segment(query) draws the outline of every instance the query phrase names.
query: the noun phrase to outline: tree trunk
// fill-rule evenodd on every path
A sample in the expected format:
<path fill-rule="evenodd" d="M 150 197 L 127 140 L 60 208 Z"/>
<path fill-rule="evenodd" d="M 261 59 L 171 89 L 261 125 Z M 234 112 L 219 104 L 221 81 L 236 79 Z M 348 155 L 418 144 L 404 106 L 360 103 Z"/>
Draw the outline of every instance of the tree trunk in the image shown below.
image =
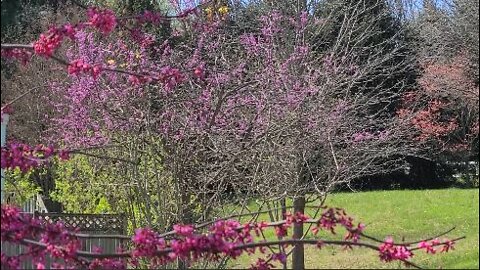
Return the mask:
<path fill-rule="evenodd" d="M 297 270 L 301 270 L 305 269 L 304 248 L 303 244 L 296 244 L 293 251 L 292 258 L 292 269 Z M 304 214 L 306 201 L 304 196 L 294 198 L 293 207 L 294 205 L 294 214 L 299 212 Z M 293 239 L 302 239 L 304 232 L 304 224 L 294 224 L 293 231 Z"/>
<path fill-rule="evenodd" d="M 287 199 L 283 198 L 280 200 L 281 208 L 281 219 L 285 220 L 286 219 L 287 209 L 287 205 L 286 200 Z"/>
<path fill-rule="evenodd" d="M 281 219 L 284 220 L 286 219 L 287 209 L 286 199 L 284 198 L 283 197 L 280 201 L 281 207 Z M 282 264 L 282 266 L 284 270 L 288 269 L 288 256 Z"/>
<path fill-rule="evenodd" d="M 188 192 L 182 192 L 181 196 L 180 217 L 181 223 L 185 224 L 189 224 L 193 223 L 193 217 L 191 209 L 191 204 L 190 197 Z M 178 259 L 177 262 L 177 269 L 181 270 L 185 270 L 188 269 L 188 262 L 184 260 Z"/>

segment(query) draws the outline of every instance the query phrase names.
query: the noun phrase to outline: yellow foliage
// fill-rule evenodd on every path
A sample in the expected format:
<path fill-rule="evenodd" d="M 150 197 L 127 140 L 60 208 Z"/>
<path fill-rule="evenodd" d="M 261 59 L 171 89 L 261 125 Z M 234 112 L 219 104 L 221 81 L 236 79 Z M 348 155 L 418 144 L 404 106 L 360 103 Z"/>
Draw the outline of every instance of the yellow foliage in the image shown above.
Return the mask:
<path fill-rule="evenodd" d="M 225 15 L 229 13 L 229 7 L 227 6 L 221 6 L 218 10 L 218 11 L 221 15 Z"/>
<path fill-rule="evenodd" d="M 230 12 L 230 8 L 228 6 L 224 5 L 221 6 L 217 8 L 215 7 L 208 7 L 204 9 L 204 11 L 206 14 L 207 19 L 212 20 L 215 15 L 217 15 L 221 17 L 221 18 L 225 18 L 226 15 Z"/>

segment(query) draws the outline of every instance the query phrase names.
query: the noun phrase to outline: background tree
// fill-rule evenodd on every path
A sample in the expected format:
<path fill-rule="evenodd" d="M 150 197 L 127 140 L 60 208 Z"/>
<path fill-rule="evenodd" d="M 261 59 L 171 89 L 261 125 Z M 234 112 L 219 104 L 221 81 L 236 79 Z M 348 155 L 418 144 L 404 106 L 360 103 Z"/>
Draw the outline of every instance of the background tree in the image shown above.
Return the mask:
<path fill-rule="evenodd" d="M 424 124 L 425 129 L 430 129 L 429 133 L 437 129 L 436 143 L 429 148 L 434 151 L 433 155 L 436 161 L 441 163 L 461 161 L 463 156 L 468 160 L 478 160 L 478 106 L 472 104 L 478 103 L 478 24 L 479 20 L 478 7 L 478 1 L 472 1 L 453 0 L 436 2 L 432 1 L 425 1 L 423 11 L 408 23 L 418 38 L 415 44 L 421 65 L 423 76 L 419 79 L 420 87 L 426 90 L 423 97 L 431 106 L 422 112 L 430 112 L 430 118 L 421 120 L 430 122 L 429 126 Z M 437 117 L 431 117 L 434 110 Z M 448 127 L 449 120 L 453 124 Z"/>

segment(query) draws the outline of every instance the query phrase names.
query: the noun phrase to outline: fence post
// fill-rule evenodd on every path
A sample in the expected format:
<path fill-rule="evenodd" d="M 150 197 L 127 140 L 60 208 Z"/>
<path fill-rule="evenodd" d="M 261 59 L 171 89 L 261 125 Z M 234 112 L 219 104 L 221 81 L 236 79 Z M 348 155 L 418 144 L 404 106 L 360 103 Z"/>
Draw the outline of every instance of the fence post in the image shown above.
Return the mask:
<path fill-rule="evenodd" d="M 1 147 L 4 147 L 6 143 L 7 124 L 9 120 L 9 116 L 8 114 L 4 114 L 2 115 L 1 128 Z M 5 193 L 5 178 L 4 171 L 5 170 L 1 169 L 1 203 L 4 203 Z"/>

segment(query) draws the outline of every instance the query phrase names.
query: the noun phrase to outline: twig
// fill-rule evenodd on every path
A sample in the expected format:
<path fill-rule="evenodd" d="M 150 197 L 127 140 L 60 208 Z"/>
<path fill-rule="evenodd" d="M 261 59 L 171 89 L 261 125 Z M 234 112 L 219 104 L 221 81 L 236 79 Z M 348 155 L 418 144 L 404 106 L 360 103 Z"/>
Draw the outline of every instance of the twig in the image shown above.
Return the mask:
<path fill-rule="evenodd" d="M 83 4 L 76 0 L 70 0 L 72 3 L 83 9 L 88 9 L 88 6 Z"/>
<path fill-rule="evenodd" d="M 1 107 L 1 109 L 5 109 L 4 108 L 11 105 L 33 91 L 39 89 L 41 87 L 45 87 L 43 86 L 37 86 L 39 87 L 35 87 L 23 93 L 19 96 L 15 98 L 9 102 L 8 102 Z"/>
<path fill-rule="evenodd" d="M 407 242 L 396 244 L 397 245 L 409 246 L 412 245 L 417 244 L 423 241 L 428 241 L 438 238 L 447 234 L 451 232 L 457 228 L 455 227 L 452 228 L 442 233 L 435 236 L 430 237 L 422 240 L 421 241 Z M 367 235 L 363 233 L 360 233 L 361 236 L 378 243 L 382 243 L 385 242 L 381 240 L 371 236 Z"/>

